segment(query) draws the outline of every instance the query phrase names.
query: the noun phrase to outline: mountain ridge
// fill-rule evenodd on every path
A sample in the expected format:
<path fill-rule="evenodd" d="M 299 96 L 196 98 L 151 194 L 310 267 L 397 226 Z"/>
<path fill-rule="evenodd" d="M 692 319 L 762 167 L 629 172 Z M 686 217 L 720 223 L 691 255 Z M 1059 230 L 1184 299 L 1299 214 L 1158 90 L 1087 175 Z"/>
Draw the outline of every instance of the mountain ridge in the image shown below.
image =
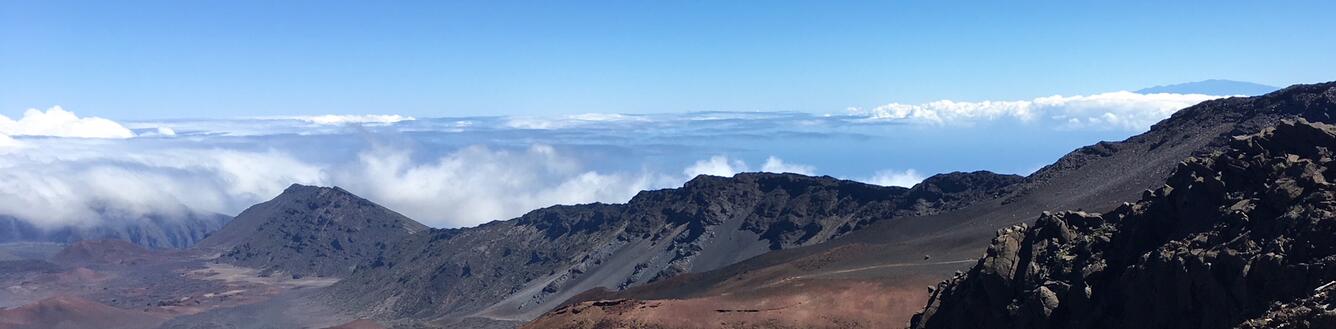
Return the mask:
<path fill-rule="evenodd" d="M 1221 150 L 1236 135 L 1256 132 L 1287 119 L 1305 118 L 1311 121 L 1330 121 L 1336 105 L 1336 82 L 1296 85 L 1262 96 L 1221 98 L 1188 107 L 1152 127 L 1150 131 L 1116 142 L 1103 142 L 1074 150 L 1013 186 L 1010 194 L 943 213 L 878 222 L 832 242 L 805 247 L 775 251 L 712 271 L 690 274 L 620 292 L 586 293 L 565 303 L 574 309 L 604 309 L 599 300 L 642 300 L 661 304 L 658 308 L 606 309 L 607 318 L 591 319 L 571 313 L 547 313 L 528 328 L 588 328 L 589 321 L 611 325 L 661 326 L 667 328 L 696 328 L 691 326 L 675 326 L 670 322 L 643 322 L 648 318 L 673 319 L 672 315 L 654 315 L 665 312 L 707 308 L 720 303 L 755 303 L 778 299 L 810 301 L 769 317 L 759 316 L 739 325 L 763 323 L 801 327 L 830 327 L 831 323 L 787 318 L 785 312 L 821 312 L 822 305 L 835 305 L 838 301 L 822 297 L 854 294 L 896 308 L 885 310 L 894 316 L 878 316 L 874 322 L 843 318 L 844 324 L 880 327 L 903 326 L 928 296 L 920 287 L 949 276 L 983 251 L 996 230 L 1028 221 L 1043 211 L 1073 209 L 1102 212 L 1139 197 L 1145 189 L 1160 187 L 1181 159 Z M 846 288 L 850 284 L 872 284 L 897 293 L 868 295 Z M 742 321 L 727 314 L 701 313 L 700 323 Z"/>
<path fill-rule="evenodd" d="M 794 174 L 744 173 L 730 177 L 698 176 L 679 188 L 640 192 L 626 204 L 595 204 L 547 207 L 509 221 L 497 221 L 466 229 L 438 229 L 409 238 L 373 266 L 361 267 L 347 279 L 333 286 L 329 298 L 351 301 L 350 309 L 363 316 L 387 319 L 402 318 L 479 317 L 506 321 L 527 320 L 559 304 L 568 298 L 591 288 L 623 289 L 688 273 L 710 270 L 770 251 L 819 243 L 853 232 L 870 223 L 903 216 L 931 213 L 968 204 L 985 195 L 990 196 L 1021 180 L 1020 176 L 979 172 L 935 176 L 919 189 L 880 186 L 827 177 L 813 177 Z M 955 183 L 960 180 L 987 182 L 981 190 Z"/>

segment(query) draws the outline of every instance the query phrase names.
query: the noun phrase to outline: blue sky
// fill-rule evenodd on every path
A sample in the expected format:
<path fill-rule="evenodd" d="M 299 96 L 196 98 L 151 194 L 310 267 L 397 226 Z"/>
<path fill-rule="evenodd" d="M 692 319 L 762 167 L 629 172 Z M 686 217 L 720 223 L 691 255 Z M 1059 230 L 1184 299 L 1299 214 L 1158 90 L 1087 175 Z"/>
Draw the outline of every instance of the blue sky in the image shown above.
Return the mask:
<path fill-rule="evenodd" d="M 867 108 L 891 102 L 918 103 L 941 99 L 966 100 L 1027 99 L 1055 94 L 1079 95 L 1222 77 L 1277 86 L 1336 78 L 1336 42 L 1331 42 L 1336 4 L 1329 1 L 1085 2 L 846 2 L 842 3 L 761 1 L 600 2 L 496 1 L 371 3 L 322 1 L 0 1 L 0 114 L 16 116 L 25 109 L 59 105 L 83 115 L 130 120 L 166 118 L 207 118 L 310 114 L 398 114 L 422 117 L 482 115 L 552 115 L 582 113 L 661 113 L 710 110 L 840 112 L 849 107 Z"/>
<path fill-rule="evenodd" d="M 883 185 L 910 186 L 937 172 L 982 170 L 1026 175 L 1080 146 L 1132 136 L 1180 109 L 1209 99 L 1245 93 L 1174 87 L 1171 92 L 1127 92 L 1153 86 L 1220 78 L 1277 86 L 1333 80 L 1336 75 L 1332 2 L 1067 3 L 855 2 L 506 2 L 164 1 L 0 1 L 0 216 L 12 216 L 48 227 L 88 224 L 107 212 L 145 216 L 197 211 L 234 214 L 297 183 L 342 187 L 436 227 L 458 227 L 505 219 L 557 203 L 624 202 L 641 190 L 676 187 L 697 175 L 763 171 L 825 175 Z"/>

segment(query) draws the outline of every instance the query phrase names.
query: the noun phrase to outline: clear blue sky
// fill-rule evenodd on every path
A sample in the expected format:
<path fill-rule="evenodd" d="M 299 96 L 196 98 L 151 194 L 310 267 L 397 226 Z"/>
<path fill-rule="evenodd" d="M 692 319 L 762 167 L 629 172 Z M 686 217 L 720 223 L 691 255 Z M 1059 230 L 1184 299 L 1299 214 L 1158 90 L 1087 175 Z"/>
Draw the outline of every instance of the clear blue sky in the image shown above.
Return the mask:
<path fill-rule="evenodd" d="M 50 1 L 0 0 L 0 113 L 13 117 L 26 108 L 59 105 L 80 114 L 122 119 L 235 117 L 260 115 L 393 113 L 425 117 L 473 115 L 545 115 L 596 112 L 638 113 L 713 110 L 783 110 L 837 113 L 850 106 L 867 107 L 894 101 L 1017 99 L 1056 94 L 1084 94 L 1222 77 L 1273 85 L 1336 80 L 1335 1 L 1266 2 L 1262 1 L 1144 2 L 1108 1 L 1097 4 L 933 1 L 891 2 L 672 1 L 532 2 L 475 1 L 410 3 L 306 1 Z"/>

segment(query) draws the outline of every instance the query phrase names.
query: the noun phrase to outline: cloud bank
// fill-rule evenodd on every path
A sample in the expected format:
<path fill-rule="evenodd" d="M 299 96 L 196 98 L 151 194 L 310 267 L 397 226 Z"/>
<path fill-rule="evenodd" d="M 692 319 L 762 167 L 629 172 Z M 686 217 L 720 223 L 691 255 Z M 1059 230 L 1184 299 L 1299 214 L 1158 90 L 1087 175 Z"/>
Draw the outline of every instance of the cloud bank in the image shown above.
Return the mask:
<path fill-rule="evenodd" d="M 531 210 L 554 205 L 600 202 L 625 202 L 642 190 L 675 187 L 698 174 L 728 176 L 748 170 L 744 161 L 717 156 L 702 160 L 684 170 L 682 176 L 646 172 L 605 172 L 589 169 L 575 154 L 559 151 L 554 147 L 540 144 L 521 149 L 504 149 L 473 145 L 429 159 L 414 158 L 414 149 L 376 145 L 362 151 L 351 161 L 323 165 L 299 159 L 284 151 L 246 151 L 214 149 L 168 149 L 128 152 L 90 152 L 64 147 L 27 153 L 25 157 L 11 157 L 0 163 L 0 214 L 15 216 L 48 227 L 92 225 L 104 214 L 112 213 L 127 218 L 201 211 L 233 214 L 250 205 L 271 199 L 291 183 L 341 187 L 435 227 L 473 226 L 487 221 L 513 218 Z M 783 160 L 771 156 L 766 166 L 805 169 L 810 167 L 783 164 Z"/>
<path fill-rule="evenodd" d="M 0 152 L 4 152 L 8 149 L 18 148 L 23 144 L 6 135 L 0 133 Z"/>
<path fill-rule="evenodd" d="M 707 175 L 729 177 L 737 173 L 749 171 L 747 164 L 743 160 L 730 159 L 726 156 L 721 155 L 717 155 L 706 159 L 697 161 L 683 170 L 683 175 L 689 179 L 701 175 Z"/>
<path fill-rule="evenodd" d="M 39 136 L 62 137 L 91 138 L 130 138 L 135 136 L 131 130 L 113 121 L 96 117 L 90 117 L 80 118 L 73 113 L 56 106 L 44 111 L 36 109 L 28 109 L 18 121 L 0 114 L 0 135 L 17 136 Z"/>
<path fill-rule="evenodd" d="M 336 125 L 359 124 L 381 125 L 397 123 L 397 122 L 417 120 L 413 117 L 398 115 L 381 115 L 371 114 L 369 115 L 324 115 L 302 116 L 271 117 L 268 119 L 291 120 L 295 120 L 320 125 Z"/>
<path fill-rule="evenodd" d="M 414 162 L 411 150 L 378 146 L 361 153 L 354 165 L 336 170 L 331 182 L 433 226 L 471 226 L 487 221 L 514 218 L 530 210 L 553 205 L 599 202 L 624 202 L 640 191 L 654 187 L 654 175 L 647 173 L 602 173 L 586 168 L 579 159 L 546 145 L 535 145 L 523 150 L 496 149 L 484 146 L 470 146 L 425 162 Z"/>
<path fill-rule="evenodd" d="M 684 169 L 683 174 L 685 179 L 689 179 L 699 175 L 709 175 L 727 177 L 740 173 L 751 171 L 747 163 L 739 159 L 732 159 L 723 155 L 715 155 L 707 159 L 699 160 Z M 812 175 L 816 172 L 815 167 L 808 165 L 789 163 L 775 156 L 769 156 L 761 167 L 760 172 L 783 173 L 794 173 L 806 175 Z"/>
<path fill-rule="evenodd" d="M 74 148 L 68 145 L 26 149 L 20 154 L 12 154 L 0 161 L 0 213 L 27 220 L 41 227 L 84 226 L 96 224 L 103 215 L 114 214 L 125 219 L 155 214 L 171 216 L 190 211 L 235 213 L 239 209 L 272 197 L 292 183 L 318 184 L 324 181 L 321 169 L 278 151 L 252 152 L 211 149 L 179 149 L 135 150 L 119 147 L 93 151 L 87 148 L 97 144 L 83 144 Z"/>
<path fill-rule="evenodd" d="M 788 163 L 778 157 L 770 156 L 762 166 L 761 171 L 765 172 L 784 173 L 794 173 L 806 175 L 813 175 L 815 172 L 815 167 L 809 165 L 805 165 Z"/>
<path fill-rule="evenodd" d="M 891 103 L 868 110 L 850 109 L 851 114 L 865 116 L 870 120 L 900 120 L 937 125 L 957 125 L 1006 119 L 1029 123 L 1035 123 L 1059 129 L 1112 129 L 1138 131 L 1147 129 L 1153 124 L 1168 117 L 1178 110 L 1204 101 L 1222 97 L 1197 94 L 1141 94 L 1123 91 L 1083 96 L 1053 96 L 1036 98 L 1031 100 L 969 102 L 944 100 L 921 104 L 911 104 Z"/>

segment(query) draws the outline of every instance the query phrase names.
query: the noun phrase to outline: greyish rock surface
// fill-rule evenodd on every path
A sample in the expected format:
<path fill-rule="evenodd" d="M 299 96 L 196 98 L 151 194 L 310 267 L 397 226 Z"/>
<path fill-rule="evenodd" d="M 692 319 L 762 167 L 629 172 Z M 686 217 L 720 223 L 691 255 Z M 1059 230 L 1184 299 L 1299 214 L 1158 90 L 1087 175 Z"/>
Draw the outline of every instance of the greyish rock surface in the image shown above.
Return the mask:
<path fill-rule="evenodd" d="M 377 258 L 395 243 L 415 233 L 426 231 L 427 227 L 402 215 L 339 188 L 292 185 L 274 199 L 251 207 L 242 212 L 230 223 L 208 237 L 198 245 L 198 249 L 212 249 L 221 253 L 217 261 L 262 269 L 267 272 L 281 272 L 290 275 L 344 276 L 356 267 Z"/>
<path fill-rule="evenodd" d="M 1331 328 L 1336 322 L 1336 306 L 1329 303 L 1336 270 L 1336 189 L 1325 177 L 1336 175 L 1336 126 L 1288 121 L 1251 136 L 1233 139 L 1222 152 L 1181 162 L 1162 188 L 1146 191 L 1141 199 L 1102 215 L 1079 212 L 1046 213 L 1033 224 L 1001 229 L 975 267 L 937 285 L 924 312 L 914 318 L 911 328 L 1197 328 L 1266 327 Z"/>

